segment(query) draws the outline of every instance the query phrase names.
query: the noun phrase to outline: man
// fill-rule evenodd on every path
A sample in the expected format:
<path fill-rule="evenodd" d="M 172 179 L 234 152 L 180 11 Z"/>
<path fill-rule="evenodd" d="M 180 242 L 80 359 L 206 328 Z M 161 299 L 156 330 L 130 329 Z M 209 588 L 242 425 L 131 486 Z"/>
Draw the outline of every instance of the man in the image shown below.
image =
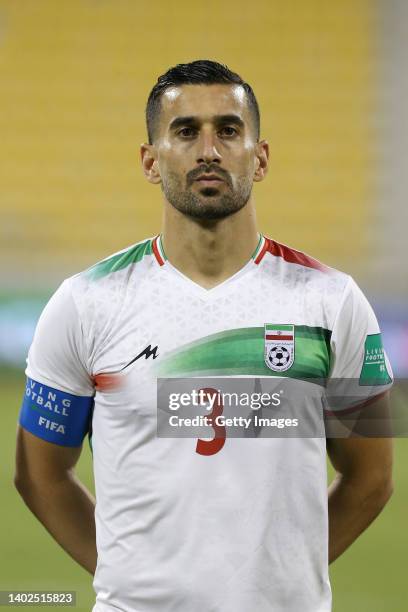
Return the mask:
<path fill-rule="evenodd" d="M 372 403 L 365 410 L 381 407 L 392 379 L 374 313 L 351 278 L 257 232 L 252 185 L 264 179 L 268 168 L 268 143 L 259 139 L 259 109 L 252 89 L 239 76 L 214 61 L 196 61 L 174 67 L 161 76 L 149 96 L 146 112 L 149 143 L 141 146 L 142 167 L 148 182 L 162 186 L 164 209 L 162 234 L 138 243 L 65 280 L 48 303 L 40 319 L 28 357 L 26 397 L 20 414 L 15 483 L 25 502 L 64 549 L 93 575 L 96 594 L 95 612 L 284 612 L 318 612 L 332 609 L 328 565 L 348 547 L 384 507 L 392 492 L 392 451 L 390 439 L 332 438 L 326 444 L 337 475 L 327 494 L 325 436 L 228 436 L 225 427 L 209 420 L 205 436 L 160 435 L 159 421 L 169 413 L 157 401 L 164 388 L 180 391 L 178 378 L 220 377 L 220 383 L 249 381 L 253 388 L 283 381 L 301 385 L 308 379 L 358 380 Z M 96 500 L 94 529 L 94 500 L 73 474 L 87 432 L 92 440 Z M 312 419 L 323 411 L 308 399 Z M 372 370 L 367 366 L 371 352 L 379 357 Z M 224 407 L 218 402 L 210 416 L 223 414 Z M 203 404 L 216 389 L 210 386 Z"/>

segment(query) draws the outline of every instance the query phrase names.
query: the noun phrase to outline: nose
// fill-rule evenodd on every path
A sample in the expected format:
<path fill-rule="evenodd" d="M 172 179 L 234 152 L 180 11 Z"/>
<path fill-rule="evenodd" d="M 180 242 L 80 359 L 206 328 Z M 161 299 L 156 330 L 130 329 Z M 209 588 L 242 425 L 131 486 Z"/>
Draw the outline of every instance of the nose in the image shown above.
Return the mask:
<path fill-rule="evenodd" d="M 221 163 L 221 155 L 218 149 L 217 150 L 216 137 L 212 131 L 205 132 L 203 131 L 199 140 L 197 155 L 197 163 L 204 163 L 209 164 L 213 162 Z"/>

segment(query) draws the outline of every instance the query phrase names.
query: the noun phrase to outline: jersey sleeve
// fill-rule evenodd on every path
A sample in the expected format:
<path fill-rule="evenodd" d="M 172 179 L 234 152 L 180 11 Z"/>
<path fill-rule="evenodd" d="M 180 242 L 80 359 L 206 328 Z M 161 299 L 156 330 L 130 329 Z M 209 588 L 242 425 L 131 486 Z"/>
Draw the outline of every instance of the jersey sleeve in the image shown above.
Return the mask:
<path fill-rule="evenodd" d="M 28 352 L 26 372 L 27 379 L 25 393 L 19 417 L 20 425 L 33 434 L 49 442 L 71 447 L 80 446 L 90 428 L 94 399 L 94 387 L 88 365 L 88 352 L 83 328 L 71 291 L 71 279 L 67 279 L 60 286 L 46 305 L 38 321 L 32 343 Z"/>
<path fill-rule="evenodd" d="M 327 401 L 330 410 L 340 411 L 358 409 L 391 387 L 393 375 L 389 360 L 383 347 L 381 333 L 376 317 L 368 301 L 353 279 L 349 276 L 336 316 L 332 330 L 330 347 L 331 351 L 331 364 L 330 375 L 327 387 Z"/>

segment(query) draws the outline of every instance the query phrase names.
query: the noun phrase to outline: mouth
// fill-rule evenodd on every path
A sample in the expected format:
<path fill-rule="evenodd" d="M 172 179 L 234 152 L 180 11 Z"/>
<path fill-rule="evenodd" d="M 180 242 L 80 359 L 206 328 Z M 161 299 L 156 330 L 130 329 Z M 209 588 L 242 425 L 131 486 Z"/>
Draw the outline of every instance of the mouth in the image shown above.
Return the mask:
<path fill-rule="evenodd" d="M 207 175 L 202 175 L 197 178 L 196 181 L 203 185 L 207 185 L 212 186 L 225 182 L 221 179 L 219 175 L 211 174 Z"/>

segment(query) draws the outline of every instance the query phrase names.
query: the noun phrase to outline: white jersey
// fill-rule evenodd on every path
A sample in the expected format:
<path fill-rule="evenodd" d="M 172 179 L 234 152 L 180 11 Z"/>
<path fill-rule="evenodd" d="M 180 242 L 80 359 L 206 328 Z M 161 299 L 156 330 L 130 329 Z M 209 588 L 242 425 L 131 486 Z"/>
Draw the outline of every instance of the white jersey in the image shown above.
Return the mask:
<path fill-rule="evenodd" d="M 26 429 L 52 443 L 79 447 L 87 433 L 92 443 L 96 498 L 95 515 L 98 559 L 94 582 L 96 602 L 92 612 L 321 612 L 331 610 L 331 592 L 328 573 L 328 530 L 326 448 L 325 436 L 307 437 L 284 435 L 248 437 L 212 437 L 211 426 L 205 438 L 158 435 L 158 382 L 166 378 L 223 377 L 269 381 L 317 379 L 354 379 L 364 387 L 366 396 L 374 397 L 389 387 L 392 377 L 373 310 L 351 277 L 261 235 L 258 247 L 249 262 L 234 275 L 208 291 L 182 274 L 167 259 L 159 236 L 142 241 L 63 281 L 41 314 L 27 360 L 27 392 L 19 421 Z M 324 406 L 315 402 L 312 409 L 321 416 Z"/>

